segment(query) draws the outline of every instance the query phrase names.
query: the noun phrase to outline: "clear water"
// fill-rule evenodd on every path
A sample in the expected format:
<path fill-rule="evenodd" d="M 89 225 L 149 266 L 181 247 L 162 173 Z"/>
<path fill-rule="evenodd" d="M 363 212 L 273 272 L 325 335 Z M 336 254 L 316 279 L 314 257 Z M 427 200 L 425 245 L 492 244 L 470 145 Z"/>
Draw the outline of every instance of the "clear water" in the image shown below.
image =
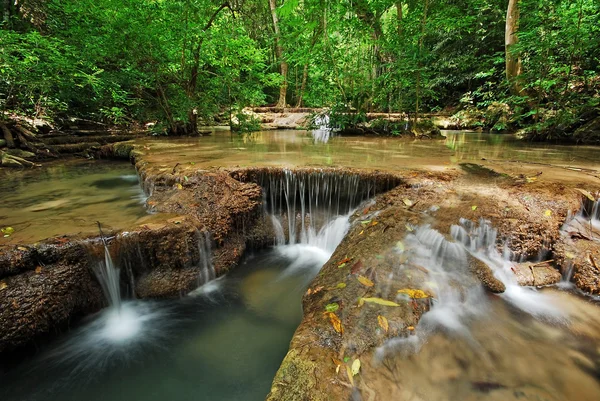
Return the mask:
<path fill-rule="evenodd" d="M 230 276 L 210 282 L 189 296 L 176 301 L 154 302 L 131 301 L 124 303 L 126 326 L 111 308 L 91 317 L 78 329 L 65 336 L 60 342 L 44 350 L 36 357 L 0 377 L 0 400 L 60 401 L 205 400 L 263 400 L 269 391 L 273 377 L 287 351 L 290 339 L 302 317 L 301 298 L 308 284 L 329 256 L 318 253 L 311 256 L 306 249 L 293 249 L 302 245 L 278 247 L 246 257 L 242 265 Z M 123 331 L 129 328 L 134 321 L 139 334 L 129 337 Z"/>
<path fill-rule="evenodd" d="M 96 221 L 101 221 L 105 229 L 123 229 L 131 226 L 139 219 L 147 215 L 144 205 L 145 197 L 139 184 L 135 168 L 126 162 L 82 161 L 63 162 L 33 169 L 17 170 L 0 169 L 0 227 L 13 227 L 15 231 L 10 237 L 4 238 L 0 235 L 0 244 L 25 243 L 33 243 L 46 238 L 68 234 L 86 234 L 98 232 Z"/>

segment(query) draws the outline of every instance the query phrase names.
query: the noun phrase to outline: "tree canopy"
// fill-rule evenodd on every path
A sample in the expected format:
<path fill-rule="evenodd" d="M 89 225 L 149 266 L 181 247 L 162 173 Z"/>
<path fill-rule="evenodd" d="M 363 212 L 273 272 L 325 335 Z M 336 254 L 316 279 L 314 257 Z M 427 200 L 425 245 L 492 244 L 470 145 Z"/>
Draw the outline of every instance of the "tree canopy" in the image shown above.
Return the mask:
<path fill-rule="evenodd" d="M 598 113 L 600 99 L 600 2 L 593 0 L 407 0 L 167 0 L 30 0 L 17 3 L 5 0 L 0 33 L 0 110 L 39 116 L 80 115 L 116 122 L 157 120 L 170 132 L 195 130 L 198 119 L 209 121 L 221 113 L 259 105 L 326 107 L 344 110 L 411 113 L 415 118 L 422 112 L 470 110 L 488 115 L 485 125 L 496 130 L 526 126 L 535 132 L 568 135 L 569 128 Z"/>

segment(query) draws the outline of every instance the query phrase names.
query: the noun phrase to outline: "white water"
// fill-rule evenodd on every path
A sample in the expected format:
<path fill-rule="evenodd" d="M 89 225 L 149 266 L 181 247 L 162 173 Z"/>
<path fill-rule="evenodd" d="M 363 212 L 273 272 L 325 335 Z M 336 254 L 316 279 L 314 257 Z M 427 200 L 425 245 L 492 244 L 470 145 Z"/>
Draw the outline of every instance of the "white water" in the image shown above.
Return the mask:
<path fill-rule="evenodd" d="M 312 135 L 314 142 L 319 143 L 327 143 L 332 136 L 333 138 L 333 130 L 329 127 L 330 122 L 330 118 L 328 114 L 322 114 L 316 116 L 313 121 L 314 125 L 318 128 L 312 131 Z"/>
<path fill-rule="evenodd" d="M 199 285 L 203 285 L 216 278 L 216 274 L 212 260 L 212 243 L 211 234 L 206 231 L 201 231 L 197 230 L 196 234 L 198 246 L 199 258 L 199 266 L 200 271 L 199 276 Z"/>
<path fill-rule="evenodd" d="M 114 264 L 107 245 L 104 243 L 104 259 L 93 266 L 93 270 L 100 284 L 104 294 L 109 304 L 108 308 L 100 312 L 98 318 L 82 332 L 80 340 L 76 343 L 88 347 L 91 353 L 109 343 L 120 344 L 129 342 L 142 331 L 146 329 L 144 325 L 149 320 L 153 320 L 155 313 L 146 305 L 140 302 L 134 302 L 124 303 L 121 298 L 120 283 L 120 269 Z M 69 351 L 76 354 L 84 351 L 75 347 Z"/>
<path fill-rule="evenodd" d="M 332 229 L 322 232 L 322 228 L 334 221 L 340 216 L 346 215 L 373 194 L 374 184 L 367 182 L 361 182 L 359 175 L 331 173 L 317 170 L 306 172 L 294 172 L 290 170 L 284 170 L 282 175 L 268 175 L 263 177 L 261 184 L 264 189 L 264 204 L 265 212 L 271 220 L 275 231 L 275 245 L 283 245 L 287 236 L 287 244 L 306 244 L 317 245 L 332 252 L 342 239 L 336 234 L 339 230 Z"/>
<path fill-rule="evenodd" d="M 93 270 L 102 288 L 104 294 L 110 306 L 118 310 L 121 305 L 120 282 L 120 269 L 115 266 L 111 257 L 108 247 L 104 243 L 104 260 L 99 262 L 93 266 Z"/>
<path fill-rule="evenodd" d="M 455 241 L 448 241 L 442 234 L 428 226 L 420 227 L 406 237 L 404 241 L 395 248 L 396 253 L 403 254 L 406 263 L 399 266 L 396 274 L 409 274 L 411 266 L 420 266 L 428 270 L 428 280 L 422 289 L 434 295 L 430 310 L 422 316 L 418 324 L 415 336 L 396 338 L 387 341 L 376 353 L 380 359 L 392 352 L 412 353 L 419 350 L 429 336 L 439 331 L 474 342 L 470 328 L 472 323 L 490 314 L 490 304 L 488 298 L 479 281 L 474 280 L 469 270 L 468 257 L 475 257 L 490 267 L 496 278 L 506 285 L 506 292 L 497 295 L 514 307 L 540 320 L 567 325 L 569 318 L 568 313 L 561 308 L 559 300 L 554 294 L 539 292 L 535 288 L 519 286 L 511 269 L 513 263 L 508 259 L 509 251 L 504 257 L 496 248 L 497 231 L 488 222 L 482 219 L 478 225 L 462 218 L 460 224 L 452 226 L 451 234 Z"/>

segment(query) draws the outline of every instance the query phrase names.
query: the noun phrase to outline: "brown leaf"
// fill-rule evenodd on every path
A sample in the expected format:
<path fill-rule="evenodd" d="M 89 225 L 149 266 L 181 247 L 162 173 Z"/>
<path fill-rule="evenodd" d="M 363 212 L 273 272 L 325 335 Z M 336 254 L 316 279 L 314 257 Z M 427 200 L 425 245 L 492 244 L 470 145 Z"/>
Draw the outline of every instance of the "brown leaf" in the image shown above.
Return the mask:
<path fill-rule="evenodd" d="M 351 274 L 356 274 L 362 270 L 363 265 L 361 261 L 360 260 L 355 263 L 354 264 L 351 269 Z"/>
<path fill-rule="evenodd" d="M 338 316 L 335 313 L 331 312 L 328 315 L 331 323 L 335 331 L 341 334 L 343 334 L 343 329 L 341 321 Z"/>
<path fill-rule="evenodd" d="M 37 266 L 35 270 L 36 275 L 37 274 L 40 274 L 42 272 L 42 268 L 41 266 Z"/>

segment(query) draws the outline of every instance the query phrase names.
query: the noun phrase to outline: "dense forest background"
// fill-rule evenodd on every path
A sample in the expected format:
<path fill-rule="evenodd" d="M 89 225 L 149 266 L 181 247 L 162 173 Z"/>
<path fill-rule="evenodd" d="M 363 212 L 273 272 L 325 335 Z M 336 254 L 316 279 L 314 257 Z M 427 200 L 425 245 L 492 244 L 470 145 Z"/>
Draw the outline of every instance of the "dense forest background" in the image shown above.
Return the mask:
<path fill-rule="evenodd" d="M 18 114 L 51 119 L 78 116 L 117 123 L 158 120 L 169 132 L 195 130 L 199 122 L 209 122 L 222 112 L 238 112 L 245 106 L 268 105 L 300 107 L 331 107 L 334 111 L 410 113 L 415 119 L 420 113 L 445 111 L 495 130 L 526 128 L 533 137 L 564 140 L 577 128 L 597 120 L 600 104 L 600 0 L 591 0 L 235 0 L 3 0 L 0 30 L 0 117 Z"/>

